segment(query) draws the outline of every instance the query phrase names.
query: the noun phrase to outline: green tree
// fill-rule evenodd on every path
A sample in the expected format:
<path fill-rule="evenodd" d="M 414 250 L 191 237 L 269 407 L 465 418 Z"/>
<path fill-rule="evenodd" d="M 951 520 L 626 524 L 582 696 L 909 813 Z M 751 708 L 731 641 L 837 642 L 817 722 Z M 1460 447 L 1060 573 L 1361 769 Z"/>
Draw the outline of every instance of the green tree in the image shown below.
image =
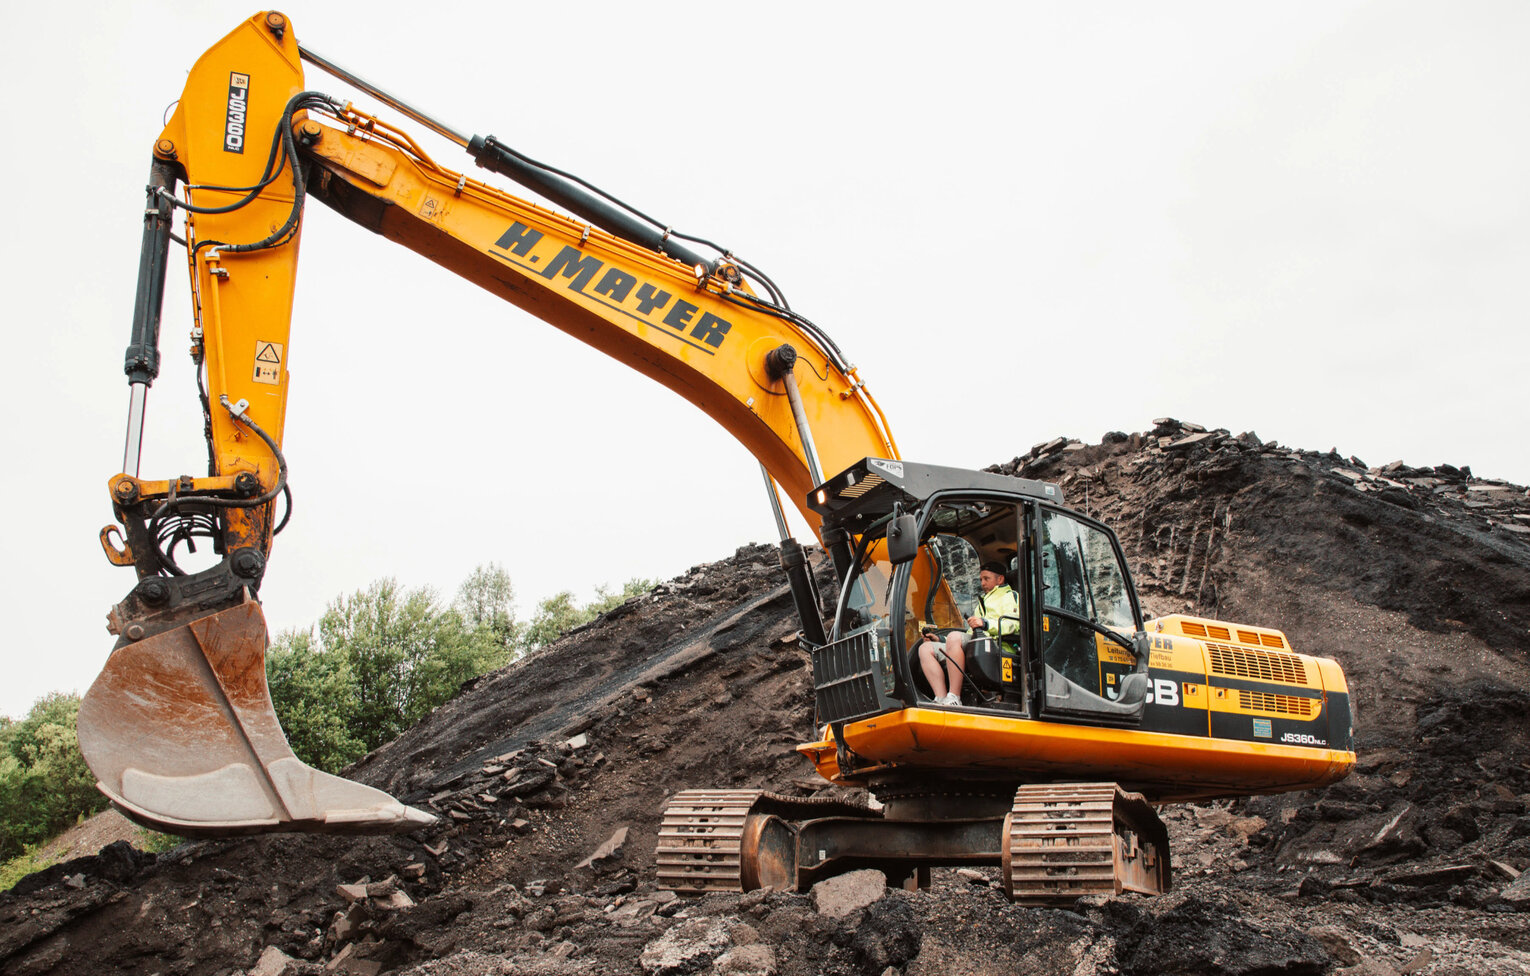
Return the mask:
<path fill-rule="evenodd" d="M 612 592 L 604 585 L 597 587 L 595 600 L 583 606 L 579 605 L 570 591 L 562 591 L 547 598 L 539 603 L 523 636 L 522 643 L 527 652 L 550 643 L 568 631 L 590 621 L 632 598 L 647 592 L 654 585 L 653 581 L 635 578 L 625 583 L 620 591 Z"/>
<path fill-rule="evenodd" d="M 293 751 L 311 765 L 330 772 L 338 771 L 363 756 L 367 750 L 365 743 L 353 730 L 355 702 L 350 684 L 351 675 L 348 657 L 343 653 L 324 654 L 315 649 L 311 627 L 308 631 L 287 631 L 278 636 L 268 648 L 266 662 L 267 680 L 275 710 L 282 723 Z"/>
<path fill-rule="evenodd" d="M 538 603 L 523 637 L 523 647 L 527 652 L 550 643 L 566 632 L 592 619 L 594 615 L 578 605 L 572 592 L 565 590 L 548 597 Z"/>
<path fill-rule="evenodd" d="M 624 583 L 621 589 L 613 593 L 604 584 L 596 588 L 596 598 L 588 607 L 594 617 L 607 612 L 635 597 L 643 595 L 655 587 L 657 581 L 634 577 Z"/>
<path fill-rule="evenodd" d="M 95 780 L 80 756 L 75 728 L 80 699 L 76 694 L 53 693 L 37 701 L 24 719 L 0 725 L 0 857 L 10 858 L 21 854 L 27 846 L 44 841 L 79 818 L 104 807 L 105 799 L 95 788 Z"/>
<path fill-rule="evenodd" d="M 477 567 L 459 589 L 453 606 L 463 617 L 467 625 L 475 631 L 487 628 L 498 642 L 514 657 L 520 652 L 525 626 L 516 620 L 514 610 L 515 592 L 509 575 L 499 564 L 491 562 Z"/>
<path fill-rule="evenodd" d="M 486 625 L 471 627 L 457 608 L 442 608 L 431 589 L 404 590 L 394 579 L 383 579 L 364 590 L 334 600 L 313 630 L 282 635 L 267 659 L 267 678 L 273 702 L 295 752 L 307 762 L 333 772 L 404 731 L 454 694 L 464 682 L 506 662 L 512 654 L 490 616 Z"/>
<path fill-rule="evenodd" d="M 430 589 L 405 590 L 393 579 L 379 580 L 366 589 L 334 600 L 314 627 L 279 634 L 267 652 L 266 668 L 273 704 L 295 754 L 317 767 L 334 773 L 405 730 L 454 694 L 464 682 L 498 667 L 652 588 L 652 581 L 632 579 L 616 592 L 600 586 L 593 601 L 583 606 L 567 591 L 543 599 L 527 624 L 516 620 L 512 582 L 501 566 L 491 563 L 477 567 L 459 589 L 451 607 L 443 607 Z"/>

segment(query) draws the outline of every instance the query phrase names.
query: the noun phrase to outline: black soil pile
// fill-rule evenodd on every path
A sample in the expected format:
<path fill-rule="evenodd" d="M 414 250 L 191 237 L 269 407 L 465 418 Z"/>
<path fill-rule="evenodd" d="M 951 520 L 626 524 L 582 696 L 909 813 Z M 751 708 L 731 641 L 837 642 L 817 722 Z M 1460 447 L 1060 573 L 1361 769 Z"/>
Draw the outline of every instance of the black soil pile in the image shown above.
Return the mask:
<path fill-rule="evenodd" d="M 1194 974 L 1530 974 L 1530 790 L 1530 492 L 1474 478 L 1468 468 L 1368 467 L 1357 458 L 1285 449 L 1257 438 L 1163 420 L 1150 433 L 1108 434 L 1095 446 L 1058 438 L 994 469 L 1060 482 L 1073 505 L 1115 526 L 1126 548 L 1148 611 L 1195 613 L 1282 628 L 1296 649 L 1338 659 L 1354 693 L 1360 762 L 1354 775 L 1323 791 L 1164 808 L 1176 855 L 1175 891 L 1161 898 L 1087 898 L 1068 910 L 1014 907 L 1001 896 L 992 870 L 937 871 L 932 889 L 907 894 L 855 873 L 807 894 L 771 892 L 684 899 L 656 890 L 652 852 L 663 802 L 682 788 L 755 786 L 806 797 L 824 790 L 793 747 L 812 733 L 810 671 L 773 547 L 751 547 L 666 583 L 507 669 L 480 679 L 414 729 L 360 763 L 351 774 L 441 815 L 436 828 L 393 838 L 274 837 L 188 844 L 157 857 L 120 845 L 28 878 L 0 899 L 0 972 L 22 974 L 620 974 Z"/>

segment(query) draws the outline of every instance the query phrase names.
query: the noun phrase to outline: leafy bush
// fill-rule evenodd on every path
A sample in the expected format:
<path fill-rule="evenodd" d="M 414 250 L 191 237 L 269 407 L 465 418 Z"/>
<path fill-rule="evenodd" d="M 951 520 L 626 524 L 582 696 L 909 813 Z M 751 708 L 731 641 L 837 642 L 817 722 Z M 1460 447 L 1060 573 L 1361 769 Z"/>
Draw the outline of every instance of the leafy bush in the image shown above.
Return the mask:
<path fill-rule="evenodd" d="M 507 573 L 495 563 L 475 569 L 449 607 L 442 607 L 431 589 L 404 590 L 394 579 L 379 580 L 367 589 L 333 601 L 315 627 L 279 634 L 266 655 L 267 678 L 275 709 L 296 755 L 315 767 L 334 773 L 401 733 L 456 693 L 464 682 L 506 664 L 653 586 L 649 581 L 634 579 L 616 593 L 598 587 L 595 601 L 581 607 L 568 591 L 541 600 L 529 624 L 517 622 L 513 611 L 514 590 Z"/>
<path fill-rule="evenodd" d="M 334 600 L 314 628 L 280 634 L 267 653 L 266 670 L 273 703 L 295 753 L 314 766 L 334 772 L 399 734 L 455 693 L 464 682 L 508 662 L 512 654 L 490 612 L 485 623 L 472 627 L 457 608 L 443 608 L 430 589 L 404 590 L 394 579 L 383 579 L 362 591 Z"/>
<path fill-rule="evenodd" d="M 647 592 L 655 585 L 653 581 L 635 578 L 625 583 L 621 590 L 613 593 L 605 586 L 597 587 L 595 600 L 584 606 L 578 605 L 571 591 L 562 591 L 541 601 L 519 640 L 520 654 L 550 643 L 568 631 L 590 621 L 632 598 Z"/>
<path fill-rule="evenodd" d="M 15 858 L 74 823 L 81 816 L 104 808 L 106 800 L 95 788 L 95 778 L 86 767 L 78 749 L 75 721 L 80 703 L 79 695 L 54 693 L 38 700 L 23 720 L 0 723 L 0 858 Z"/>

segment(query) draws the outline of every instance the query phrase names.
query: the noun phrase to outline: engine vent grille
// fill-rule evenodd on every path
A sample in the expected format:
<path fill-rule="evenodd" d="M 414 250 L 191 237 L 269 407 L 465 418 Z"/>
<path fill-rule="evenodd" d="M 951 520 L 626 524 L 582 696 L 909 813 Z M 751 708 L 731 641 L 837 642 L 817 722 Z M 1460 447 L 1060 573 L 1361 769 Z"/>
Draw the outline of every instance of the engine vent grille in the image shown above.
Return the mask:
<path fill-rule="evenodd" d="M 1233 641 L 1233 633 L 1229 628 L 1212 624 L 1204 624 L 1192 621 L 1181 621 L 1180 626 L 1183 633 L 1187 636 L 1225 641 Z M 1287 645 L 1279 634 L 1263 633 L 1240 629 L 1236 631 L 1237 642 L 1257 647 L 1267 647 L 1282 650 L 1287 649 Z"/>
<path fill-rule="evenodd" d="M 1225 676 L 1306 685 L 1308 680 L 1305 662 L 1297 655 L 1252 650 L 1225 645 L 1208 643 L 1212 673 Z"/>
<path fill-rule="evenodd" d="M 1231 640 L 1231 633 L 1228 628 L 1214 625 L 1205 625 L 1190 621 L 1182 621 L 1179 626 L 1187 636 L 1202 638 L 1211 638 L 1221 640 Z"/>
<path fill-rule="evenodd" d="M 1250 691 L 1240 689 L 1239 693 L 1241 706 L 1245 709 L 1290 715 L 1311 716 L 1314 700 L 1306 698 Z"/>

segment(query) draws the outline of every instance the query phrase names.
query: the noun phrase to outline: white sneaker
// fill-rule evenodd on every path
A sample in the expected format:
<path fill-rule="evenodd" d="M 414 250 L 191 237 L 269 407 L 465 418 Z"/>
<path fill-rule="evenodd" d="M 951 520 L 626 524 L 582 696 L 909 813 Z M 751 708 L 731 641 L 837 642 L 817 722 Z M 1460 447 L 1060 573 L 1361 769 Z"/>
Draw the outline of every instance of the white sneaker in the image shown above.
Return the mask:
<path fill-rule="evenodd" d="M 936 700 L 936 704 L 944 706 L 961 706 L 961 700 L 959 696 L 954 693 L 948 693 Z"/>

